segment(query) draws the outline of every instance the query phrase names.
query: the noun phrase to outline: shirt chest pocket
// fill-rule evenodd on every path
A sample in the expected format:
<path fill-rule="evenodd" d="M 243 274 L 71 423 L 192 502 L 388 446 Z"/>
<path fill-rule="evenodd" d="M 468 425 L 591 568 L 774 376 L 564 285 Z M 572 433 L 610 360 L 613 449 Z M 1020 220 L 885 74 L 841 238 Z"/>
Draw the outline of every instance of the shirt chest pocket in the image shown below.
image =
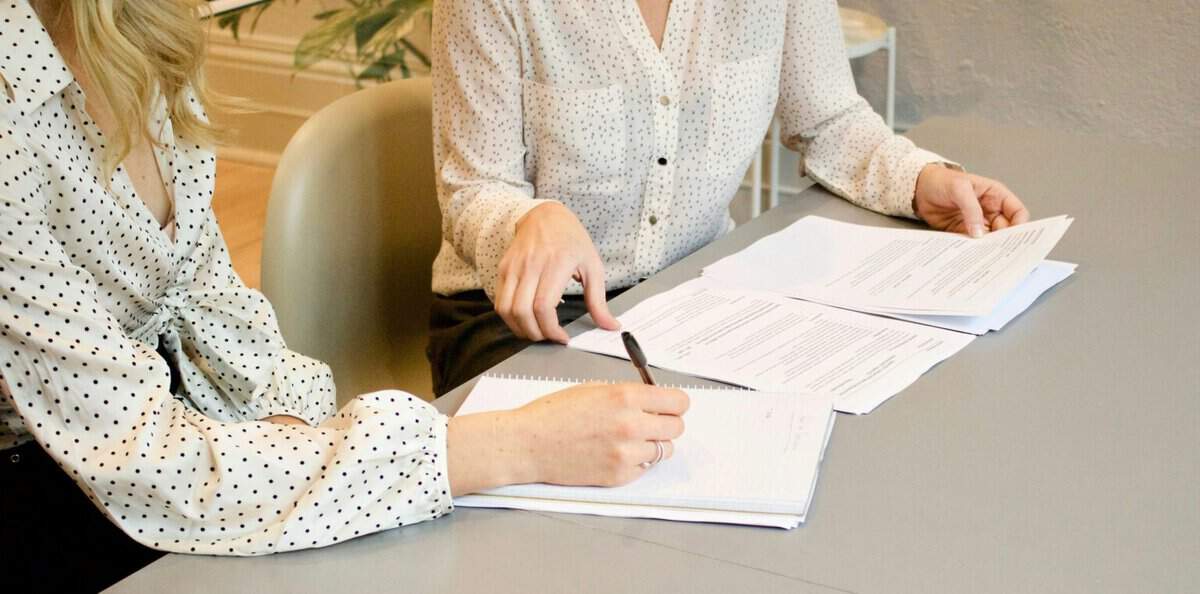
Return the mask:
<path fill-rule="evenodd" d="M 602 197 L 619 193 L 624 189 L 626 137 L 622 87 L 618 85 L 591 89 L 572 89 L 551 86 L 527 80 L 523 83 L 525 129 L 528 161 L 534 172 L 534 184 L 539 198 L 566 200 L 590 197 Z"/>
<path fill-rule="evenodd" d="M 718 179 L 744 174 L 749 161 L 761 146 L 774 113 L 778 75 L 774 67 L 775 62 L 769 53 L 747 59 L 718 65 L 709 72 L 709 110 L 707 128 L 706 164 L 710 175 Z"/>

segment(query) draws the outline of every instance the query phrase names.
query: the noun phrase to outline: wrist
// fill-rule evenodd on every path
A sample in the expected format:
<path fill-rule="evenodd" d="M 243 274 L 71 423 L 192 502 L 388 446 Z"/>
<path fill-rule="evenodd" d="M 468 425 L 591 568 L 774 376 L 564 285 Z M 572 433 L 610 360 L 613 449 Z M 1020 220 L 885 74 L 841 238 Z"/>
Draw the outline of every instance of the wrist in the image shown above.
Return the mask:
<path fill-rule="evenodd" d="M 525 223 L 535 219 L 556 214 L 557 209 L 561 209 L 566 212 L 571 212 L 564 205 L 559 202 L 553 201 L 546 201 L 532 208 L 523 214 L 515 223 L 514 228 L 518 233 Z"/>
<path fill-rule="evenodd" d="M 518 409 L 493 413 L 495 417 L 492 423 L 497 466 L 501 469 L 503 484 L 522 484 L 540 482 L 543 473 L 539 462 L 540 458 L 535 435 L 526 425 L 527 414 Z"/>
<path fill-rule="evenodd" d="M 936 175 L 935 170 L 945 168 L 941 163 L 934 162 L 924 165 L 918 174 L 916 181 L 911 205 L 913 214 L 918 220 L 925 220 L 921 214 L 919 197 L 921 196 L 923 187 L 927 184 L 930 175 Z"/>
<path fill-rule="evenodd" d="M 506 485 L 536 482 L 540 475 L 527 433 L 522 428 L 521 418 L 515 410 L 452 417 L 448 423 L 447 440 L 448 469 L 452 493 L 457 496 Z"/>

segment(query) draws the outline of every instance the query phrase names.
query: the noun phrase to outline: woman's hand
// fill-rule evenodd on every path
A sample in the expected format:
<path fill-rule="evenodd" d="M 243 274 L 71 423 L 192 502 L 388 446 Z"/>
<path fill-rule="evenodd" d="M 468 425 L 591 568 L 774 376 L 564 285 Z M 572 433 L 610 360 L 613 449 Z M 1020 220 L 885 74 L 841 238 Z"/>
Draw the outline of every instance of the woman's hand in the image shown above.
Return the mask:
<path fill-rule="evenodd" d="M 950 232 L 965 233 L 972 237 L 980 237 L 988 232 L 1027 222 L 1029 218 L 1029 213 L 1019 198 L 1000 183 L 991 179 L 958 171 L 938 164 L 931 164 L 924 167 L 918 177 L 913 202 L 914 212 L 932 228 Z"/>
<path fill-rule="evenodd" d="M 503 485 L 539 482 L 567 485 L 617 486 L 633 481 L 647 471 L 640 464 L 653 461 L 658 453 L 655 441 L 664 441 L 664 460 L 673 454 L 672 441 L 684 432 L 683 416 L 689 405 L 688 396 L 683 391 L 636 384 L 590 384 L 575 387 L 545 396 L 517 410 L 463 416 L 451 419 L 448 440 L 448 462 L 452 494 L 460 495 Z"/>
<path fill-rule="evenodd" d="M 609 311 L 606 300 L 603 264 L 587 232 L 572 212 L 559 203 L 545 203 L 529 211 L 517 223 L 515 236 L 499 265 L 495 302 L 495 309 L 516 336 L 533 341 L 551 340 L 565 344 L 570 338 L 558 323 L 557 309 L 566 286 L 572 278 L 582 282 L 587 309 L 598 326 L 610 330 L 619 329 L 619 323 Z"/>

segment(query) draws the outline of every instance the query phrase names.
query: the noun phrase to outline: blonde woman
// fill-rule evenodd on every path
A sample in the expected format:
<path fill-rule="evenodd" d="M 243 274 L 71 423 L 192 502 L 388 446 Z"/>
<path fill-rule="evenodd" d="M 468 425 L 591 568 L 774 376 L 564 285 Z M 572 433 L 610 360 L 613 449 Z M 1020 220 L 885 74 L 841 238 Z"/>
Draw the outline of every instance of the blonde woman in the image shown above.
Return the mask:
<path fill-rule="evenodd" d="M 512 482 L 616 485 L 637 478 L 659 450 L 653 441 L 668 442 L 682 433 L 686 396 L 680 392 L 633 385 L 578 388 L 546 397 L 519 410 L 447 420 L 426 403 L 396 390 L 365 395 L 334 412 L 334 384 L 326 365 L 285 349 L 268 301 L 243 285 L 234 272 L 209 204 L 213 187 L 215 132 L 203 115 L 209 99 L 200 74 L 204 45 L 197 0 L 0 0 L 0 356 L 0 552 L 7 591 L 96 591 L 166 551 L 227 555 L 253 555 L 332 544 L 380 530 L 432 519 L 452 511 L 451 496 Z"/>

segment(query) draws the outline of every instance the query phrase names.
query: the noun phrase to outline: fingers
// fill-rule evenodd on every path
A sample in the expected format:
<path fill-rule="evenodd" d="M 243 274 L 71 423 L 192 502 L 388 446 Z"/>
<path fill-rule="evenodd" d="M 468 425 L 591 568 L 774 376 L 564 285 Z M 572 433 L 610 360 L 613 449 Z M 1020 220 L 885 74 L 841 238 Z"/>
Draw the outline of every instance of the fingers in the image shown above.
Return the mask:
<path fill-rule="evenodd" d="M 495 310 L 517 337 L 533 341 L 552 340 L 565 344 L 569 341 L 569 336 L 559 323 L 557 310 L 567 284 L 576 273 L 584 285 L 586 306 L 599 326 L 611 330 L 619 329 L 620 325 L 608 308 L 606 301 L 603 268 L 598 256 L 594 254 L 586 264 L 580 265 L 572 258 L 549 258 L 534 254 L 516 257 L 517 263 L 507 259 L 502 262 L 495 297 Z"/>
<path fill-rule="evenodd" d="M 517 337 L 537 342 L 548 339 L 564 343 L 570 338 L 558 323 L 557 308 L 564 289 L 570 278 L 571 266 L 567 264 L 547 262 L 543 259 L 535 257 L 527 260 L 517 273 L 512 272 L 506 267 L 496 292 L 495 308 L 497 312 Z"/>
<path fill-rule="evenodd" d="M 664 414 L 644 414 L 642 420 L 643 430 L 642 435 L 649 440 L 673 440 L 678 438 L 684 433 L 685 425 L 683 418 L 679 416 Z"/>
<path fill-rule="evenodd" d="M 516 328 L 511 327 L 518 336 L 536 342 L 542 341 L 544 337 L 540 329 L 536 318 L 533 313 L 533 304 L 541 275 L 542 266 L 535 262 L 532 266 L 525 267 L 521 275 L 519 283 L 513 294 L 511 310 L 510 314 L 516 324 Z"/>
<path fill-rule="evenodd" d="M 499 278 L 494 299 L 494 308 L 498 314 L 504 321 L 507 327 L 519 338 L 526 338 L 520 326 L 512 315 L 513 305 L 513 299 L 519 280 L 519 271 L 514 271 L 508 262 L 503 260 L 498 270 Z"/>
<path fill-rule="evenodd" d="M 545 273 L 541 277 L 532 307 L 537 326 L 546 339 L 565 344 L 569 341 L 569 336 L 559 323 L 557 309 L 568 281 L 571 276 L 571 269 L 567 266 L 559 265 L 558 267 Z"/>
<path fill-rule="evenodd" d="M 683 415 L 690 405 L 690 399 L 686 393 L 678 389 L 632 384 L 639 387 L 639 403 L 642 410 L 648 413 L 664 415 Z"/>
<path fill-rule="evenodd" d="M 987 231 L 988 227 L 979 198 L 972 183 L 969 179 L 960 178 L 953 181 L 950 189 L 952 193 L 952 201 L 958 207 L 966 231 L 968 235 L 975 238 L 982 237 Z"/>
<path fill-rule="evenodd" d="M 620 328 L 620 324 L 612 314 L 607 305 L 606 297 L 603 265 L 597 255 L 586 262 L 580 269 L 580 279 L 584 289 L 584 299 L 588 312 L 598 327 L 608 330 L 616 330 Z"/>
<path fill-rule="evenodd" d="M 1003 184 L 995 180 L 979 176 L 971 176 L 972 184 L 977 194 L 981 197 L 979 200 L 993 231 L 1028 222 L 1030 218 L 1030 214 L 1020 199 Z"/>
<path fill-rule="evenodd" d="M 1030 213 L 1020 199 L 1005 187 L 1001 185 L 1005 196 L 1003 201 L 1001 210 L 1005 218 L 1013 225 L 1017 225 L 1025 223 L 1030 220 Z"/>
<path fill-rule="evenodd" d="M 635 459 L 637 465 L 644 463 L 654 463 L 658 457 L 658 447 L 653 439 L 638 445 L 637 450 L 638 454 Z M 674 453 L 674 445 L 672 441 L 666 440 L 657 440 L 663 445 L 663 454 L 661 460 L 656 461 L 661 462 L 671 458 Z"/>

